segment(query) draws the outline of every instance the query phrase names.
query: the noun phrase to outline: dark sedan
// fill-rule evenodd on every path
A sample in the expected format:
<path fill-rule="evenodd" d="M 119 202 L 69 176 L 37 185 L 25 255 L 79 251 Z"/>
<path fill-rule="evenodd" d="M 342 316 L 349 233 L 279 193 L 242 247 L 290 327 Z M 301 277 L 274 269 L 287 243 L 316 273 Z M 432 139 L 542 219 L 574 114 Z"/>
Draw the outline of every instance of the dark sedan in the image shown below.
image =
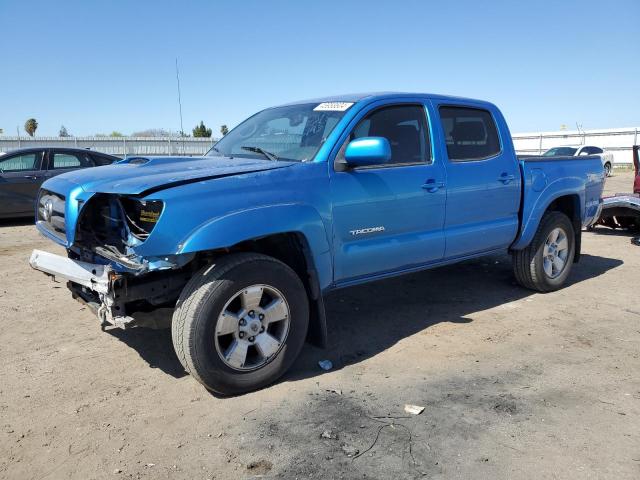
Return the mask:
<path fill-rule="evenodd" d="M 118 157 L 84 149 L 60 148 L 25 148 L 11 151 L 5 154 L 0 155 L 0 218 L 7 218 L 24 217 L 34 214 L 34 205 L 40 185 L 47 179 L 59 174 L 78 169 L 107 165 L 119 160 Z"/>

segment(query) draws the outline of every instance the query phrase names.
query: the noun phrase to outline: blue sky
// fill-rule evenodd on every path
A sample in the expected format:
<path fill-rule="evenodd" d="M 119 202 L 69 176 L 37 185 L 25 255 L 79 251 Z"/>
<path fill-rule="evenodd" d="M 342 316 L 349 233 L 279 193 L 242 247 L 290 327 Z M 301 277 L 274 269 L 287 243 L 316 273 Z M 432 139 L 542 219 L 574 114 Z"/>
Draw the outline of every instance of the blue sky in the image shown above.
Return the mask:
<path fill-rule="evenodd" d="M 42 1 L 0 0 L 0 127 L 9 136 L 31 116 L 39 121 L 38 135 L 56 135 L 62 123 L 72 134 L 86 135 L 117 130 L 126 134 L 149 128 L 179 129 L 174 60 L 179 57 L 185 131 L 203 120 L 217 132 L 221 124 L 233 125 L 261 108 L 294 100 L 341 93 L 389 90 L 452 94 L 492 100 L 502 108 L 513 132 L 556 130 L 563 124 L 572 129 L 578 121 L 585 129 L 640 125 L 640 60 L 640 1 L 436 1 L 226 1 Z"/>

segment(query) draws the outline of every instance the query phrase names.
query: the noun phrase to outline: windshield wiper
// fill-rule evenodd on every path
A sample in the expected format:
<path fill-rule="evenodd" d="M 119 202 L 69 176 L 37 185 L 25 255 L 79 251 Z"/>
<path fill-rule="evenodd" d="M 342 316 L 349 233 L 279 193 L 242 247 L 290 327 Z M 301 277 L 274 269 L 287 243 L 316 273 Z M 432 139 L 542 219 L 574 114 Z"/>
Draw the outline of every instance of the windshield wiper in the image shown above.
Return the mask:
<path fill-rule="evenodd" d="M 259 147 L 253 146 L 241 146 L 241 149 L 247 150 L 253 152 L 262 154 L 264 156 L 268 159 L 272 161 L 277 161 L 279 157 L 275 154 L 267 151 Z"/>
<path fill-rule="evenodd" d="M 216 152 L 220 155 L 222 155 L 220 151 L 219 151 L 217 147 L 214 146 L 210 148 L 203 156 L 215 156 L 209 154 L 213 151 Z"/>

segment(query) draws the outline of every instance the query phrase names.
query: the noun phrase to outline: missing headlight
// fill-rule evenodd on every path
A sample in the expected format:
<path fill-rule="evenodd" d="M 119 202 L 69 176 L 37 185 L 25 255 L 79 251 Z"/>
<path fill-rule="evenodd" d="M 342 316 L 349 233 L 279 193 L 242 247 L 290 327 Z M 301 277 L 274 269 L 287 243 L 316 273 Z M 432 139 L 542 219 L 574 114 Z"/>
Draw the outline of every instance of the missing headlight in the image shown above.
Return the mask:
<path fill-rule="evenodd" d="M 153 230 L 163 210 L 163 202 L 158 200 L 141 200 L 125 197 L 121 197 L 120 201 L 130 233 L 135 237 L 141 240 L 145 240 Z"/>

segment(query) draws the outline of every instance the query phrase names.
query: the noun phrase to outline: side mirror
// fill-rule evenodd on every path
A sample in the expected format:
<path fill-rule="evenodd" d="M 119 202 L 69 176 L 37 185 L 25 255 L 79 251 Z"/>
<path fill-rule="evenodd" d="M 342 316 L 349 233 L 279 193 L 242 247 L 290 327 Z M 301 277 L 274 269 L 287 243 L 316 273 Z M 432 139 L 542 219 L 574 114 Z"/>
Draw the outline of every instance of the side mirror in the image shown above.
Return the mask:
<path fill-rule="evenodd" d="M 350 167 L 356 167 L 378 165 L 382 165 L 390 162 L 391 158 L 391 148 L 388 140 L 383 137 L 364 137 L 352 141 L 348 144 L 345 153 L 345 158 L 346 164 Z"/>

